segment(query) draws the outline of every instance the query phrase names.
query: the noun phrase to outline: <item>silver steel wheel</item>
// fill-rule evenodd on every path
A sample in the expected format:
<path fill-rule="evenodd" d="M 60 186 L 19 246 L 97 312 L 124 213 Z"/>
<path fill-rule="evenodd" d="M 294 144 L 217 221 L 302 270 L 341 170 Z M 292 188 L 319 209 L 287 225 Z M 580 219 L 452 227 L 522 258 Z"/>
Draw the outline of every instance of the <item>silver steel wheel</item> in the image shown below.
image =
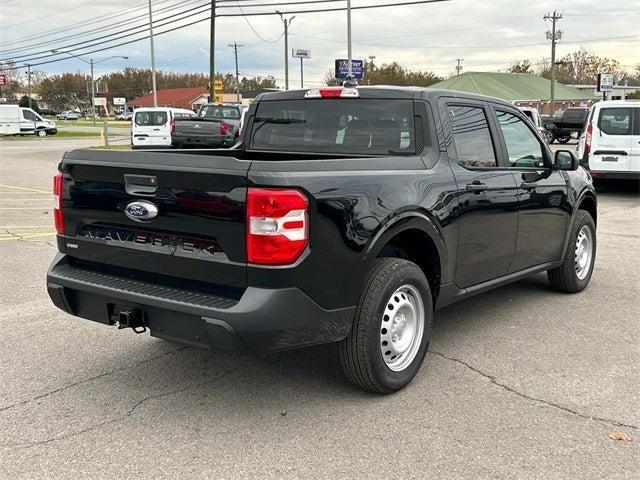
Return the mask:
<path fill-rule="evenodd" d="M 416 357 L 421 344 L 424 332 L 425 315 L 424 304 L 420 293 L 414 286 L 406 284 L 400 287 L 391 296 L 384 311 L 380 329 L 380 347 L 382 356 L 388 368 L 394 371 L 401 371 L 408 367 Z"/>
<path fill-rule="evenodd" d="M 45 130 L 38 130 L 37 132 L 37 136 L 40 137 L 46 137 L 47 133 Z"/>
<path fill-rule="evenodd" d="M 577 237 L 575 248 L 575 252 L 574 261 L 576 274 L 579 280 L 583 280 L 587 275 L 590 270 L 591 265 L 593 261 L 593 249 L 594 245 L 593 238 L 593 234 L 591 229 L 588 225 L 584 225 L 580 230 Z"/>

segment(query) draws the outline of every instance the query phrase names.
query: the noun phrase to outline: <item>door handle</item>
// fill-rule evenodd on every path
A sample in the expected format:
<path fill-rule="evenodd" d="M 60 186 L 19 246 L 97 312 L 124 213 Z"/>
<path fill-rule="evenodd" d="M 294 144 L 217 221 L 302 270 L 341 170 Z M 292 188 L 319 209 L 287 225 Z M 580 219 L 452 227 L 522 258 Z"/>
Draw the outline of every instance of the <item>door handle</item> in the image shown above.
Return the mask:
<path fill-rule="evenodd" d="M 523 182 L 520 186 L 522 189 L 531 191 L 536 189 L 538 186 L 538 184 L 534 182 L 528 183 L 530 182 Z"/>
<path fill-rule="evenodd" d="M 466 191 L 469 192 L 479 193 L 483 192 L 487 190 L 487 185 L 479 182 L 473 182 L 475 183 L 467 184 L 466 187 Z"/>

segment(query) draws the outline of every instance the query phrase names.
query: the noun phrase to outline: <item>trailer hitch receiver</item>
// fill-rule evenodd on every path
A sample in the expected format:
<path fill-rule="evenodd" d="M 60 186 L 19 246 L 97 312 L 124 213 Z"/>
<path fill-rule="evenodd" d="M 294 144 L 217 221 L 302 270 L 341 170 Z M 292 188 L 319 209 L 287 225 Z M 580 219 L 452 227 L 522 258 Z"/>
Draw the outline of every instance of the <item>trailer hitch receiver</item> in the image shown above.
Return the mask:
<path fill-rule="evenodd" d="M 131 328 L 136 333 L 140 334 L 146 332 L 146 324 L 143 311 L 133 309 L 135 310 L 122 310 L 117 313 L 115 320 L 118 329 Z"/>

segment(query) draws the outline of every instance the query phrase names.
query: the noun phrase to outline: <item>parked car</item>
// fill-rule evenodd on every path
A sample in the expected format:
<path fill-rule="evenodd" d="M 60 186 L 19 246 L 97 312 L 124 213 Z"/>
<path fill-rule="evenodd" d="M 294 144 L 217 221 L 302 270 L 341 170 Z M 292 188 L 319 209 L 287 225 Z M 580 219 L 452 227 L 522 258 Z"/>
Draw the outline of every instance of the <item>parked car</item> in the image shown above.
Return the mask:
<path fill-rule="evenodd" d="M 198 116 L 207 119 L 222 121 L 230 126 L 230 135 L 232 139 L 232 145 L 239 137 L 243 114 L 245 107 L 235 104 L 203 104 L 198 111 Z"/>
<path fill-rule="evenodd" d="M 541 116 L 536 108 L 528 107 L 518 107 L 528 118 L 541 135 L 548 141 L 547 131 L 545 127 Z"/>
<path fill-rule="evenodd" d="M 121 113 L 120 113 L 115 116 L 115 120 L 126 121 L 131 121 L 133 116 L 133 112 L 129 111 Z"/>
<path fill-rule="evenodd" d="M 17 105 L 0 105 L 0 135 L 36 135 L 40 137 L 45 137 L 48 135 L 53 135 L 57 133 L 57 128 L 55 122 L 45 119 L 33 110 L 28 108 Z"/>
<path fill-rule="evenodd" d="M 77 120 L 80 118 L 80 114 L 77 112 L 69 110 L 70 111 L 63 111 L 56 115 L 57 120 Z"/>
<path fill-rule="evenodd" d="M 145 148 L 171 148 L 172 144 L 172 133 L 175 126 L 174 119 L 176 115 L 196 115 L 191 110 L 166 107 L 146 107 L 136 109 L 133 114 L 131 137 L 131 141 L 132 149 Z"/>
<path fill-rule="evenodd" d="M 547 134 L 547 139 L 550 144 L 557 140 L 560 143 L 565 144 L 569 142 L 572 137 L 578 137 L 584 128 L 588 112 L 588 108 L 568 108 L 562 112 L 561 116 L 555 117 L 544 117 L 543 121 Z"/>
<path fill-rule="evenodd" d="M 592 106 L 588 115 L 587 126 L 584 133 L 579 139 L 577 154 L 582 165 L 589 170 L 594 178 L 635 179 L 640 179 L 640 100 L 616 100 L 599 102 Z"/>
<path fill-rule="evenodd" d="M 54 180 L 54 214 L 59 251 L 47 275 L 47 289 L 54 305 L 75 316 L 152 335 L 193 346 L 250 353 L 276 351 L 336 341 L 345 376 L 364 390 L 385 393 L 403 388 L 419 370 L 431 339 L 433 312 L 455 302 L 539 272 L 547 272 L 551 285 L 560 292 L 577 293 L 589 285 L 596 254 L 596 195 L 590 178 L 570 150 L 552 151 L 521 111 L 502 100 L 446 90 L 391 87 L 336 88 L 275 92 L 257 97 L 247 113 L 246 127 L 238 144 L 231 150 L 144 152 L 77 150 L 65 154 Z"/>

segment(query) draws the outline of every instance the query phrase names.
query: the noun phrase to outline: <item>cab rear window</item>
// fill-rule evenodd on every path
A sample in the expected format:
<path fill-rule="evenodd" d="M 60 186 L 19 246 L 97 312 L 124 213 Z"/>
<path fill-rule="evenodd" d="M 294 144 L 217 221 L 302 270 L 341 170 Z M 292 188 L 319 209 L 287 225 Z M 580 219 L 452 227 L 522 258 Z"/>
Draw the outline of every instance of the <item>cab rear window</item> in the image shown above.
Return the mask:
<path fill-rule="evenodd" d="M 259 104 L 254 118 L 251 141 L 251 148 L 255 150 L 282 151 L 354 155 L 414 155 L 416 151 L 414 127 L 414 108 L 412 100 L 346 99 L 336 99 L 263 101 Z"/>
<path fill-rule="evenodd" d="M 166 111 L 145 111 L 141 112 L 136 112 L 134 119 L 136 125 L 141 126 L 161 126 L 166 124 L 168 119 L 168 115 Z"/>

